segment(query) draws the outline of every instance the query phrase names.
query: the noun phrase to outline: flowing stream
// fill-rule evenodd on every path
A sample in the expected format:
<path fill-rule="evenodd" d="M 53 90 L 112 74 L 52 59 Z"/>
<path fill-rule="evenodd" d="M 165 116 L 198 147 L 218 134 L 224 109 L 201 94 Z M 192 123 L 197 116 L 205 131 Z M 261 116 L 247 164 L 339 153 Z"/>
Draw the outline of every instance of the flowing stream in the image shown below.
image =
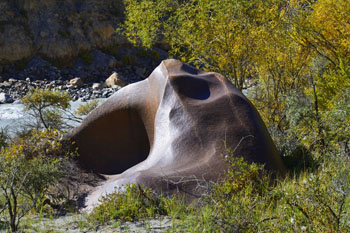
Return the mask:
<path fill-rule="evenodd" d="M 12 104 L 0 104 L 0 131 L 5 130 L 11 134 L 21 129 L 25 123 L 31 120 L 31 116 L 26 112 L 24 110 L 24 104 L 14 103 Z M 77 101 L 71 102 L 70 112 L 74 112 L 78 107 L 86 102 Z M 74 126 L 78 125 L 79 123 L 71 121 L 69 123 Z M 100 103 L 106 99 L 97 99 Z"/>

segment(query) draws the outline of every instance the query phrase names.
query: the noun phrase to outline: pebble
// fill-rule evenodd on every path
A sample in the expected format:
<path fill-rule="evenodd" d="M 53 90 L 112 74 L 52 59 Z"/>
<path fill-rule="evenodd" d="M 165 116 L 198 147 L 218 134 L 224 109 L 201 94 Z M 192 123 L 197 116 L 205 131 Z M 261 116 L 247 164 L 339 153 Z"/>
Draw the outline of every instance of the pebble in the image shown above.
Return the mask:
<path fill-rule="evenodd" d="M 103 84 L 99 83 L 93 83 L 92 88 L 94 91 L 99 90 L 101 90 L 103 88 Z"/>
<path fill-rule="evenodd" d="M 6 88 L 11 87 L 11 83 L 7 81 L 2 82 L 4 83 L 0 83 L 0 87 L 2 87 Z"/>
<path fill-rule="evenodd" d="M 12 100 L 11 96 L 6 93 L 2 92 L 1 94 L 0 92 L 0 103 L 13 103 L 13 98 Z"/>

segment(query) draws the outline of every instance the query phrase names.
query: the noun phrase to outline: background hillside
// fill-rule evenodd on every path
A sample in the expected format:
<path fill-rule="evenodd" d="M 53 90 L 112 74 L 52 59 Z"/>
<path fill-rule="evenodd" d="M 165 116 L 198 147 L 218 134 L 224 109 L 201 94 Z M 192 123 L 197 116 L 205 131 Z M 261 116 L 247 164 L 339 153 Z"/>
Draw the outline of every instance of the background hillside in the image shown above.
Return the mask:
<path fill-rule="evenodd" d="M 142 52 L 132 47 L 125 35 L 114 30 L 119 27 L 124 17 L 124 7 L 121 0 L 70 0 L 66 1 L 54 0 L 19 0 L 14 1 L 0 0 L 0 75 L 4 78 L 26 79 L 28 77 L 32 79 L 47 79 L 52 80 L 73 78 L 77 76 L 89 82 L 103 80 L 107 78 L 110 74 L 121 66 L 135 65 L 140 62 L 140 67 L 130 69 L 127 73 L 142 79 L 148 74 L 144 69 L 150 70 L 159 63 L 159 54 L 154 55 L 156 59 L 152 59 L 152 53 Z M 142 53 L 142 59 L 139 58 Z"/>

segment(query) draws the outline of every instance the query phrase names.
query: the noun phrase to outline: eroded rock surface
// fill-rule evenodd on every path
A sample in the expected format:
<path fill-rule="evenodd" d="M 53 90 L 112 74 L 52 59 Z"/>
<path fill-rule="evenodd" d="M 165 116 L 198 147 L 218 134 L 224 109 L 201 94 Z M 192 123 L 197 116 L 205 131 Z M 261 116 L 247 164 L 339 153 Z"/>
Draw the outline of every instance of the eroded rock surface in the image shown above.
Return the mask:
<path fill-rule="evenodd" d="M 225 146 L 235 149 L 234 156 L 242 156 L 249 161 L 263 163 L 268 170 L 284 172 L 284 167 L 281 159 L 270 137 L 264 124 L 256 110 L 245 96 L 220 74 L 204 72 L 175 60 L 164 60 L 147 79 L 123 88 L 113 95 L 87 116 L 81 125 L 73 130 L 70 135 L 76 142 L 79 149 L 79 161 L 81 165 L 96 172 L 110 175 L 105 183 L 94 191 L 88 199 L 88 205 L 95 203 L 101 195 L 114 191 L 115 187 L 119 187 L 126 183 L 144 184 L 150 187 L 167 191 L 174 189 L 189 191 L 196 185 L 196 181 L 188 182 L 179 182 L 191 177 L 208 180 L 216 180 L 225 171 L 225 164 L 222 157 L 225 153 Z"/>

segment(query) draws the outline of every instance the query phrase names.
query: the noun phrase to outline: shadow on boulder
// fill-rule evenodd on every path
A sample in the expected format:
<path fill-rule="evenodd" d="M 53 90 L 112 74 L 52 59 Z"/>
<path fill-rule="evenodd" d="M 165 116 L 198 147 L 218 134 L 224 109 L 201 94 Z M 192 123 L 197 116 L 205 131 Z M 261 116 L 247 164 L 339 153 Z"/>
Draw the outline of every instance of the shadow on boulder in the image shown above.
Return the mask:
<path fill-rule="evenodd" d="M 97 200 L 103 194 L 113 191 L 117 187 L 127 183 L 142 184 L 153 188 L 165 190 L 170 189 L 168 180 L 178 180 L 182 177 L 195 177 L 207 180 L 215 180 L 224 173 L 226 165 L 222 157 L 226 150 L 226 146 L 235 149 L 234 156 L 243 156 L 247 161 L 265 164 L 266 169 L 274 172 L 285 173 L 283 162 L 261 118 L 255 108 L 245 96 L 220 74 L 211 72 L 203 72 L 176 60 L 164 60 L 147 79 L 127 86 L 121 89 L 88 115 L 81 125 L 75 128 L 68 136 L 76 142 L 80 154 L 79 163 L 85 167 L 99 173 L 113 175 L 91 195 Z M 195 182 L 189 182 L 186 188 L 195 187 Z"/>

